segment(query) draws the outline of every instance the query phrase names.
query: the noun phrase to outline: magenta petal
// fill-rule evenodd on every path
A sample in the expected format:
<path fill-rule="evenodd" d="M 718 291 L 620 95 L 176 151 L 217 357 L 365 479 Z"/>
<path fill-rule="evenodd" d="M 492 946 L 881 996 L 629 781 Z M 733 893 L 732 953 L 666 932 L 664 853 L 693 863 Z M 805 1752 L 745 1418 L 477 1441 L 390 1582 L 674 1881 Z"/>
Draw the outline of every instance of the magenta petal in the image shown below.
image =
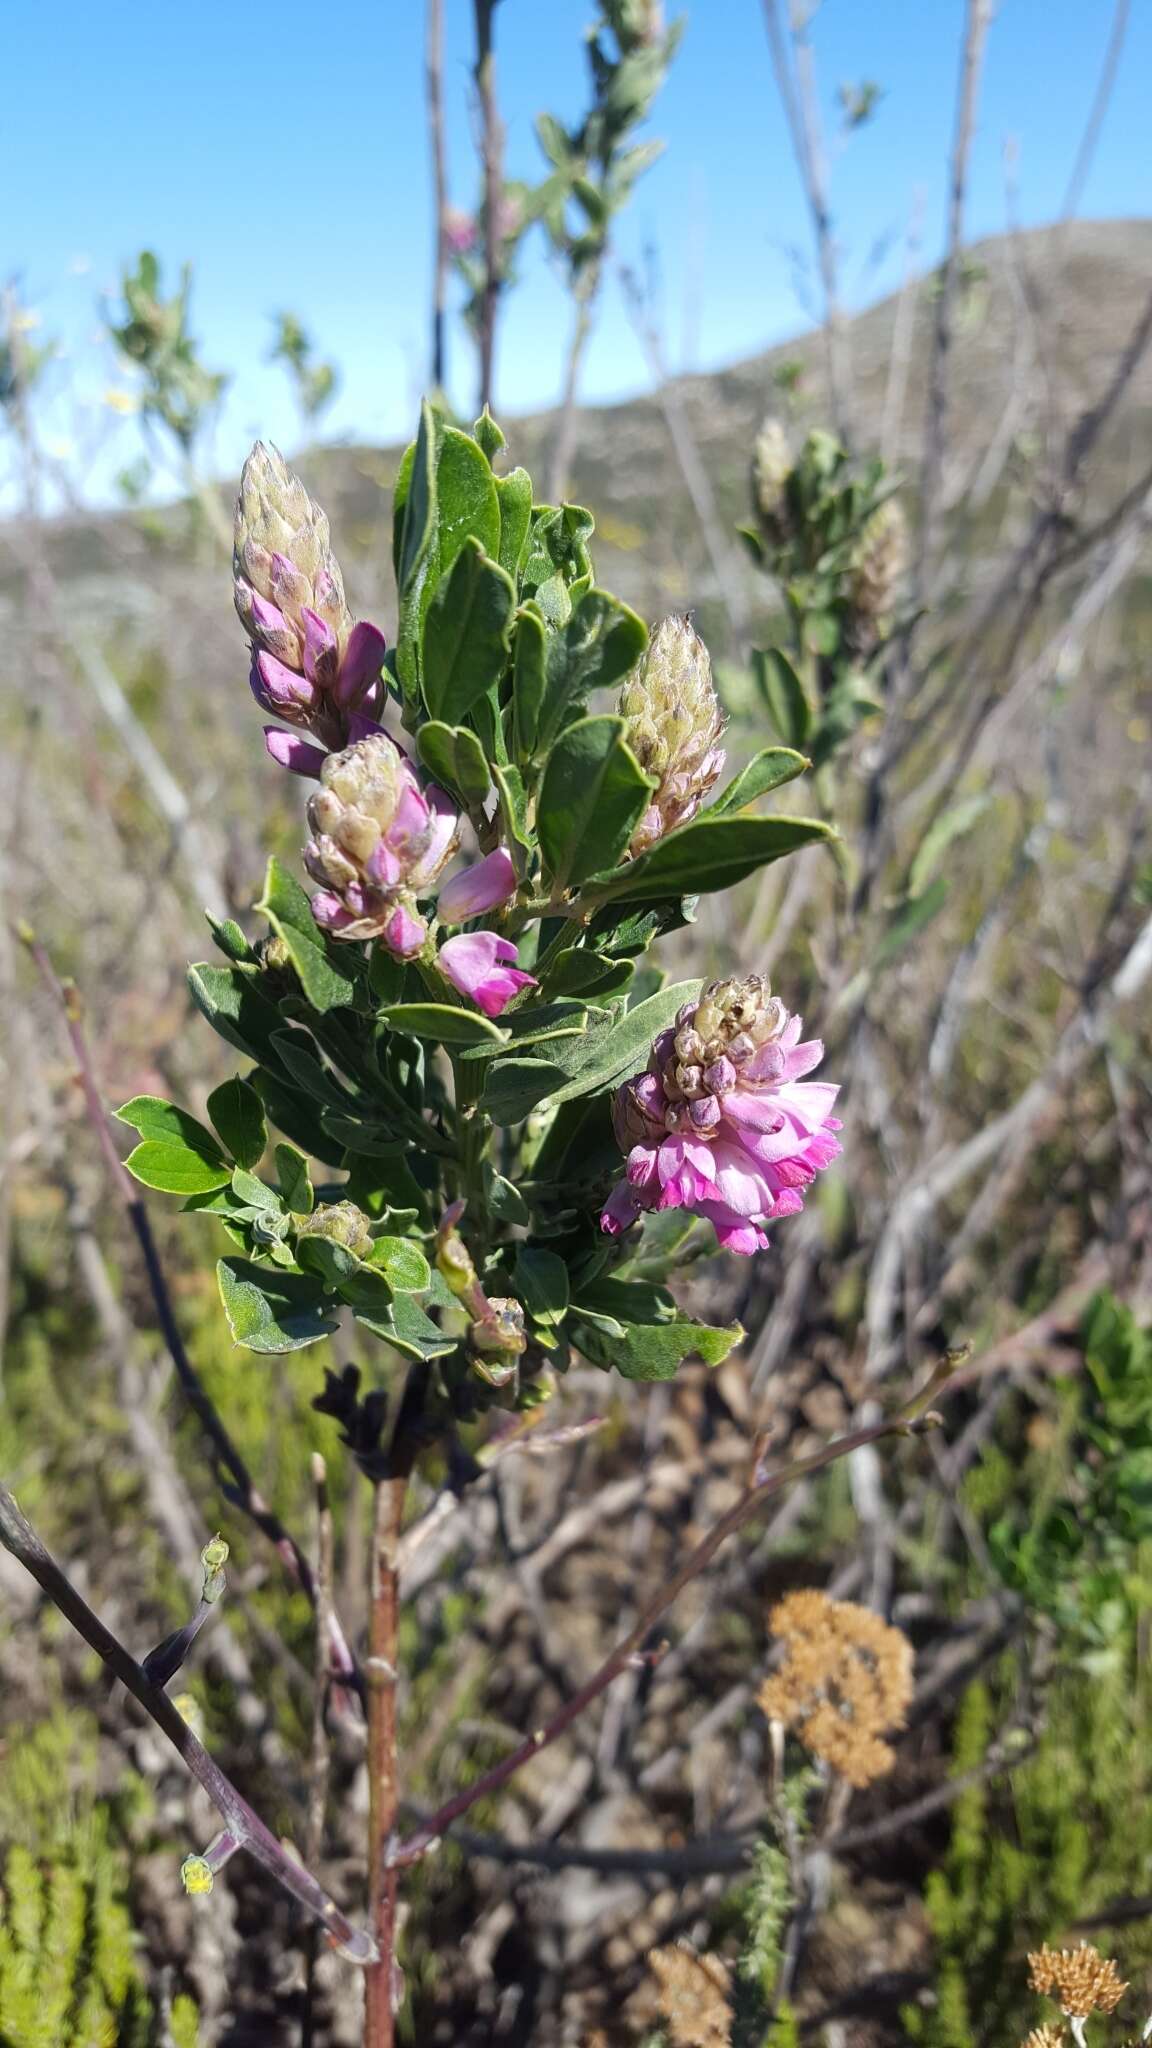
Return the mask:
<path fill-rule="evenodd" d="M 347 709 L 359 702 L 380 677 L 386 648 L 385 635 L 368 621 L 360 621 L 352 628 L 332 693 L 337 704 Z"/>
<path fill-rule="evenodd" d="M 327 755 L 324 750 L 309 743 L 297 735 L 276 727 L 265 727 L 265 747 L 271 758 L 292 773 L 318 780 Z"/>
<path fill-rule="evenodd" d="M 341 929 L 354 921 L 352 914 L 347 910 L 338 895 L 330 891 L 321 891 L 312 897 L 311 907 L 314 919 L 322 928 L 332 931 Z"/>
<path fill-rule="evenodd" d="M 614 1235 L 629 1227 L 636 1219 L 640 1211 L 640 1205 L 632 1189 L 626 1181 L 621 1181 L 614 1189 L 601 1213 L 600 1222 L 602 1230 L 608 1234 Z"/>
<path fill-rule="evenodd" d="M 427 934 L 427 928 L 423 921 L 404 905 L 398 905 L 389 919 L 381 935 L 384 945 L 397 957 L 403 959 L 415 957 L 422 950 Z"/>
<path fill-rule="evenodd" d="M 452 878 L 441 890 L 437 910 L 444 921 L 455 924 L 465 922 L 503 904 L 515 894 L 518 884 L 516 869 L 506 849 L 498 847 L 484 859 Z"/>
<path fill-rule="evenodd" d="M 302 606 L 300 615 L 304 626 L 304 649 L 303 656 L 305 673 L 322 690 L 329 691 L 335 682 L 339 667 L 339 650 L 336 636 L 331 626 L 314 611 Z"/>

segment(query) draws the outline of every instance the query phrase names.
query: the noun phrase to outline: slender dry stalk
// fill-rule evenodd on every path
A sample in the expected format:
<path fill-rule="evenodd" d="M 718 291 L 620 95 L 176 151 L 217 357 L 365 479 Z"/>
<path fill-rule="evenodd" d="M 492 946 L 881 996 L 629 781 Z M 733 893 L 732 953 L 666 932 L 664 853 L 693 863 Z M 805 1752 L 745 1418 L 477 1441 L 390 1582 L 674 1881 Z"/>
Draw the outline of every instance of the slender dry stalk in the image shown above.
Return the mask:
<path fill-rule="evenodd" d="M 183 1391 L 231 1485 L 224 1490 L 231 1503 L 252 1520 L 272 1544 L 291 1577 L 314 1605 L 316 1592 L 312 1570 L 306 1554 L 259 1491 L 243 1457 L 202 1382 L 181 1336 L 145 1202 L 121 1161 L 114 1145 L 84 1023 L 81 1000 L 74 984 L 61 982 L 47 949 L 26 926 L 18 934 L 31 955 L 44 984 L 61 1012 L 77 1066 L 89 1120 L 96 1137 L 113 1191 L 125 1211 L 140 1248 L 160 1331 Z M 357 1690 L 359 1679 L 355 1660 L 335 1614 L 330 1619 L 331 1660 L 347 1686 Z"/>
<path fill-rule="evenodd" d="M 315 1653 L 307 1818 L 305 1836 L 305 1860 L 310 1869 L 318 1866 L 322 1852 L 331 1769 L 331 1758 L 326 1719 L 331 1675 L 331 1631 L 334 1567 L 334 1535 L 325 1459 L 317 1452 L 311 1461 L 316 1515 L 315 1610 Z M 314 1927 L 309 1927 L 305 1953 L 305 1982 L 302 2048 L 312 2048 L 315 2040 L 315 2001 L 318 1943 Z"/>
<path fill-rule="evenodd" d="M 738 653 L 745 653 L 751 621 L 738 563 L 677 386 L 669 377 L 660 334 L 648 311 L 640 282 L 633 272 L 621 264 L 619 274 L 634 330 L 642 345 L 676 458 L 698 519 L 716 586 L 725 608 Z"/>
<path fill-rule="evenodd" d="M 992 0 L 968 0 L 950 171 L 946 253 L 940 276 L 934 338 L 929 375 L 928 402 L 920 486 L 920 516 L 917 545 L 911 569 L 912 603 L 917 603 L 925 585 L 927 567 L 936 537 L 937 510 L 941 487 L 949 426 L 950 377 L 956 296 L 963 239 L 966 188 L 980 77 L 987 35 L 992 16 Z"/>
<path fill-rule="evenodd" d="M 448 270 L 448 248 L 446 230 L 448 199 L 443 93 L 443 51 L 444 45 L 443 0 L 427 0 L 425 62 L 426 96 L 432 177 L 435 238 L 431 322 L 431 381 L 433 389 L 442 392 L 446 383 L 445 293 Z"/>
<path fill-rule="evenodd" d="M 399 1809 L 397 1742 L 397 1710 L 399 1603 L 399 1548 L 408 1475 L 402 1473 L 375 1481 L 369 1572 L 369 1633 L 364 1675 L 367 1696 L 369 1807 L 368 1836 L 369 1880 L 369 1920 L 379 1957 L 366 1973 L 365 2048 L 391 2048 L 395 2038 L 394 2018 L 401 1981 L 395 1955 L 398 1872 L 389 1852 Z"/>
<path fill-rule="evenodd" d="M 476 58 L 474 73 L 480 118 L 485 207 L 485 278 L 481 299 L 479 329 L 480 370 L 478 411 L 492 405 L 497 317 L 501 283 L 501 214 L 502 210 L 504 131 L 496 102 L 493 20 L 498 0 L 475 0 Z"/>
<path fill-rule="evenodd" d="M 897 463 L 919 294 L 915 270 L 922 239 L 925 194 L 922 185 L 914 190 L 905 242 L 905 268 L 894 320 L 880 436 L 880 451 L 886 466 L 891 467 Z"/>
<path fill-rule="evenodd" d="M 794 0 L 790 13 L 791 63 L 778 0 L 763 0 L 763 8 L 775 75 L 810 216 L 824 300 L 824 335 L 831 413 L 839 436 L 847 443 L 850 437 L 850 375 L 847 334 L 840 302 L 837 253 L 828 196 L 828 182 L 819 117 L 813 51 L 807 29 L 810 9 Z"/>
<path fill-rule="evenodd" d="M 368 1934 L 354 1927 L 303 1866 L 287 1853 L 197 1739 L 167 1695 L 90 1608 L 40 1540 L 9 1492 L 0 1484 L 0 1543 L 36 1580 L 53 1604 L 136 1700 L 176 1750 L 219 1812 L 227 1830 L 322 1927 L 350 1961 L 368 1965 L 375 1957 L 375 1945 Z"/>
<path fill-rule="evenodd" d="M 1060 218 L 1062 223 L 1068 221 L 1076 213 L 1094 157 L 1114 87 L 1130 15 L 1130 0 L 1116 0 L 1109 37 L 1099 81 L 1062 204 Z"/>
<path fill-rule="evenodd" d="M 564 381 L 555 434 L 545 481 L 545 496 L 549 502 L 560 503 L 567 491 L 576 438 L 578 416 L 577 395 L 580 374 L 587 345 L 592 329 L 593 303 L 599 288 L 600 265 L 594 266 L 593 283 L 576 294 L 574 319 L 565 360 Z"/>

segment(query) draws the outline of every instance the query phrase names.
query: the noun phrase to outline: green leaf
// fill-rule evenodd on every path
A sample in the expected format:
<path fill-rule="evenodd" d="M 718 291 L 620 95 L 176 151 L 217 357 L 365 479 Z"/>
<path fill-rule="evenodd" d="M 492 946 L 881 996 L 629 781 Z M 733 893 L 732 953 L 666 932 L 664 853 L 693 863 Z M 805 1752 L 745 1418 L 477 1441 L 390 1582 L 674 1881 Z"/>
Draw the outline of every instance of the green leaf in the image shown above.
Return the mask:
<path fill-rule="evenodd" d="M 506 438 L 486 404 L 482 413 L 473 426 L 472 437 L 481 448 L 490 465 L 506 445 Z"/>
<path fill-rule="evenodd" d="M 940 877 L 921 894 L 906 899 L 876 947 L 871 963 L 874 970 L 890 962 L 935 916 L 942 907 L 949 891 L 949 878 Z"/>
<path fill-rule="evenodd" d="M 231 1257 L 220 1260 L 217 1269 L 218 1286 L 234 1343 L 263 1354 L 277 1354 L 304 1348 L 332 1333 L 338 1324 L 326 1311 L 324 1290 L 310 1277 L 265 1269 L 241 1258 Z"/>
<path fill-rule="evenodd" d="M 547 759 L 538 801 L 537 828 L 544 859 L 558 889 L 577 885 L 592 874 L 615 862 L 624 852 L 655 784 L 642 770 L 626 742 L 627 722 L 618 716 L 600 715 L 580 719 L 560 733 Z"/>
<path fill-rule="evenodd" d="M 487 1202 L 492 1212 L 500 1221 L 510 1224 L 524 1226 L 530 1222 L 530 1212 L 518 1188 L 510 1181 L 498 1173 L 492 1172 L 489 1177 L 487 1188 Z"/>
<path fill-rule="evenodd" d="M 543 618 L 536 605 L 529 603 L 519 609 L 516 616 L 513 674 L 513 750 L 520 763 L 532 759 L 536 747 L 540 715 L 545 695 L 547 670 L 547 637 Z"/>
<path fill-rule="evenodd" d="M 515 468 L 495 483 L 500 518 L 500 535 L 497 558 L 501 566 L 516 584 L 526 556 L 529 540 L 533 493 L 531 477 L 524 468 Z"/>
<path fill-rule="evenodd" d="M 215 1160 L 201 1149 L 173 1139 L 146 1139 L 130 1153 L 124 1163 L 130 1173 L 144 1185 L 159 1191 L 188 1195 L 206 1192 L 227 1184 L 231 1178 L 231 1166 L 218 1154 Z"/>
<path fill-rule="evenodd" d="M 627 986 L 635 974 L 632 961 L 614 959 L 605 953 L 588 948 L 569 947 L 556 954 L 542 977 L 542 983 L 550 996 L 605 996 Z"/>
<path fill-rule="evenodd" d="M 296 1243 L 296 1260 L 300 1267 L 320 1278 L 329 1290 L 336 1291 L 360 1269 L 361 1261 L 352 1250 L 319 1232 L 313 1233 L 304 1230 L 298 1235 Z"/>
<path fill-rule="evenodd" d="M 519 875 L 524 877 L 531 857 L 531 844 L 526 823 L 527 803 L 523 780 L 518 767 L 492 762 L 491 771 L 498 795 L 501 819 L 508 848 Z"/>
<path fill-rule="evenodd" d="M 811 765 L 803 755 L 789 748 L 770 748 L 758 752 L 708 809 L 708 816 L 727 815 L 744 809 L 759 798 L 803 773 Z"/>
<path fill-rule="evenodd" d="M 434 562 L 437 506 L 436 500 L 437 420 L 426 400 L 421 407 L 421 421 L 416 443 L 405 453 L 395 484 L 393 506 L 393 553 L 399 603 L 396 654 L 397 672 L 406 702 L 413 705 L 419 696 L 419 674 L 423 595 Z"/>
<path fill-rule="evenodd" d="M 429 604 L 423 638 L 423 695 L 431 716 L 454 724 L 465 717 L 480 698 L 493 688 L 507 665 L 515 592 L 511 577 L 494 561 L 487 557 L 477 540 L 467 537 L 451 567 L 443 575 Z"/>
<path fill-rule="evenodd" d="M 642 621 L 630 608 L 600 589 L 592 588 L 581 598 L 565 627 L 554 635 L 547 649 L 546 691 L 540 719 L 539 740 L 544 747 L 550 745 L 574 711 L 580 707 L 593 690 L 609 687 L 634 668 L 643 653 L 648 635 Z"/>
<path fill-rule="evenodd" d="M 803 750 L 808 740 L 812 729 L 812 713 L 804 687 L 793 665 L 781 650 L 774 648 L 755 652 L 753 656 L 754 671 L 770 717 L 781 738 L 791 747 Z"/>
<path fill-rule="evenodd" d="M 632 902 L 654 902 L 681 895 L 706 893 L 729 888 L 749 875 L 809 843 L 836 837 L 831 827 L 819 821 L 788 817 L 763 818 L 706 814 L 659 841 L 633 861 L 612 872 L 591 877 L 591 887 L 599 901 L 622 899 Z"/>
<path fill-rule="evenodd" d="M 231 1176 L 231 1187 L 238 1200 L 253 1210 L 280 1213 L 281 1199 L 278 1191 L 273 1189 L 257 1176 L 242 1167 L 236 1167 Z"/>
<path fill-rule="evenodd" d="M 569 1276 L 565 1261 L 556 1254 L 538 1246 L 522 1244 L 517 1249 L 513 1272 L 513 1286 L 532 1320 L 549 1325 L 559 1325 L 563 1320 L 569 1306 Z"/>
<path fill-rule="evenodd" d="M 574 1305 L 567 1324 L 573 1341 L 592 1364 L 618 1371 L 624 1378 L 646 1382 L 671 1380 L 686 1358 L 698 1354 L 710 1367 L 721 1363 L 744 1337 L 742 1325 L 718 1326 L 699 1324 L 686 1318 L 655 1325 L 624 1324 L 622 1339 L 606 1336 L 603 1330 L 590 1325 Z"/>
<path fill-rule="evenodd" d="M 421 727 L 416 741 L 421 760 L 435 780 L 471 808 L 483 803 L 492 785 L 488 765 L 481 745 L 475 734 L 466 728 L 450 726 L 440 721 L 429 721 Z"/>
<path fill-rule="evenodd" d="M 205 1158 L 216 1161 L 221 1157 L 220 1148 L 212 1132 L 192 1116 L 162 1098 L 142 1094 L 133 1098 L 115 1112 L 117 1118 L 136 1130 L 141 1138 L 179 1144 L 200 1152 Z"/>
<path fill-rule="evenodd" d="M 451 566 L 468 540 L 476 542 L 485 554 L 499 558 L 501 521 L 496 487 L 488 457 L 473 438 L 454 426 L 444 425 L 440 430 L 436 469 L 436 530 L 437 583 Z"/>
<path fill-rule="evenodd" d="M 279 1012 L 259 991 L 255 976 L 238 968 L 222 968 L 209 963 L 196 963 L 188 971 L 188 988 L 195 1004 L 219 1035 L 235 1048 L 256 1060 L 278 1066 L 279 1059 L 272 1041 L 282 1022 Z"/>
<path fill-rule="evenodd" d="M 928 829 L 918 849 L 909 874 L 909 895 L 914 898 L 921 894 L 943 855 L 954 841 L 966 835 L 984 814 L 993 800 L 987 793 L 977 793 L 962 800 L 937 816 Z"/>
<path fill-rule="evenodd" d="M 456 1348 L 456 1340 L 445 1335 L 427 1315 L 412 1294 L 404 1292 L 393 1294 L 383 1274 L 363 1268 L 340 1287 L 341 1297 L 364 1326 L 405 1353 L 425 1360 L 448 1354 Z"/>
<path fill-rule="evenodd" d="M 205 913 L 215 942 L 228 959 L 238 963 L 253 963 L 257 957 L 254 949 L 238 924 L 233 919 L 219 920 L 209 913 Z"/>
<path fill-rule="evenodd" d="M 549 1062 L 535 1059 L 508 1059 L 495 1062 L 488 1072 L 480 1099 L 479 1108 L 495 1122 L 502 1125 L 515 1124 L 524 1120 L 535 1106 L 550 1095 L 555 1087 L 564 1085 L 568 1077 L 563 1069 Z"/>
<path fill-rule="evenodd" d="M 395 1236 L 384 1236 L 375 1240 L 366 1263 L 382 1272 L 390 1287 L 395 1291 L 421 1294 L 431 1285 L 432 1271 L 428 1260 L 419 1246 L 411 1240 Z"/>
<path fill-rule="evenodd" d="M 267 1145 L 268 1136 L 262 1103 L 254 1088 L 242 1077 L 236 1076 L 222 1084 L 209 1095 L 207 1105 L 212 1122 L 226 1149 L 241 1167 L 256 1167 Z"/>
<path fill-rule="evenodd" d="M 356 986 L 350 975 L 338 964 L 333 942 L 325 938 L 312 918 L 310 898 L 273 856 L 268 863 L 263 897 L 255 908 L 264 915 L 287 948 L 309 1004 L 320 1013 L 353 1001 Z"/>
<path fill-rule="evenodd" d="M 466 1049 L 460 1057 L 470 1065 L 478 1061 L 485 1061 L 538 1042 L 583 1037 L 588 1029 L 588 1012 L 582 1004 L 572 1001 L 527 1005 L 508 1016 L 503 1027 L 505 1036 L 503 1045 L 495 1046 L 486 1042 Z"/>
<path fill-rule="evenodd" d="M 419 1038 L 447 1045 L 474 1045 L 485 1041 L 506 1042 L 508 1034 L 481 1013 L 429 1002 L 389 1005 L 379 1013 L 394 1030 L 407 1032 Z"/>
<path fill-rule="evenodd" d="M 286 1209 L 296 1215 L 309 1215 L 312 1211 L 315 1200 L 306 1158 L 293 1146 L 278 1142 L 274 1154 L 280 1191 Z"/>

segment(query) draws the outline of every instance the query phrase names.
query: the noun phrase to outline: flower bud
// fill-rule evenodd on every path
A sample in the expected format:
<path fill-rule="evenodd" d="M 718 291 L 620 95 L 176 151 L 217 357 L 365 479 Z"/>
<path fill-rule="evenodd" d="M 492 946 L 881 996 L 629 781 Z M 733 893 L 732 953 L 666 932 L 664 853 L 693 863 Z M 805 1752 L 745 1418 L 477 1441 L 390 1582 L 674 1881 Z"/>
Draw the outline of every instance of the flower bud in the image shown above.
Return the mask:
<path fill-rule="evenodd" d="M 768 538 L 779 545 L 786 536 L 788 515 L 786 485 L 794 464 L 784 427 L 777 418 L 769 416 L 764 422 L 754 446 L 752 469 L 753 496 L 757 515 Z"/>
<path fill-rule="evenodd" d="M 498 847 L 487 857 L 453 877 L 441 889 L 438 900 L 438 913 L 445 923 L 460 924 L 502 905 L 514 895 L 518 886 L 518 875 L 506 848 Z"/>
<path fill-rule="evenodd" d="M 896 498 L 888 498 L 876 508 L 864 524 L 855 552 L 849 586 L 854 642 L 861 651 L 869 650 L 885 638 L 907 563 L 907 528 L 902 510 Z"/>
<path fill-rule="evenodd" d="M 522 1354 L 526 1348 L 525 1315 L 523 1307 L 514 1297 L 488 1297 L 487 1314 L 471 1323 L 468 1334 L 471 1348 L 485 1356 L 513 1358 Z"/>
<path fill-rule="evenodd" d="M 334 936 L 359 940 L 379 937 L 395 957 L 410 958 L 421 952 L 428 930 L 415 907 L 415 897 L 429 890 L 456 848 L 459 821 L 443 792 L 432 786 L 423 791 L 409 762 L 384 734 L 374 734 L 326 758 L 320 771 L 320 786 L 307 803 L 312 836 L 304 850 L 304 866 L 322 888 L 313 901 L 313 916 Z"/>
<path fill-rule="evenodd" d="M 617 709 L 628 722 L 628 742 L 640 765 L 658 784 L 633 836 L 630 852 L 637 855 L 674 828 L 692 820 L 720 773 L 726 756 L 719 743 L 726 722 L 714 689 L 709 653 L 687 617 L 672 615 L 656 626 L 644 656 L 622 687 Z"/>
<path fill-rule="evenodd" d="M 657 42 L 664 30 L 664 16 L 662 0 L 602 0 L 604 14 L 614 31 L 622 52 L 626 55 Z"/>
<path fill-rule="evenodd" d="M 346 1200 L 332 1204 L 318 1206 L 306 1219 L 300 1231 L 301 1236 L 319 1237 L 340 1245 L 361 1258 L 367 1257 L 372 1247 L 369 1218 L 355 1203 Z"/>
<path fill-rule="evenodd" d="M 328 519 L 275 449 L 258 442 L 245 462 L 236 509 L 234 552 L 234 595 L 237 612 L 252 644 L 251 688 L 261 706 L 287 723 L 313 732 L 329 746 L 339 746 L 350 738 L 349 714 L 373 709 L 379 696 L 385 641 L 378 629 L 364 621 L 354 626 L 346 604 L 340 567 L 330 551 Z"/>

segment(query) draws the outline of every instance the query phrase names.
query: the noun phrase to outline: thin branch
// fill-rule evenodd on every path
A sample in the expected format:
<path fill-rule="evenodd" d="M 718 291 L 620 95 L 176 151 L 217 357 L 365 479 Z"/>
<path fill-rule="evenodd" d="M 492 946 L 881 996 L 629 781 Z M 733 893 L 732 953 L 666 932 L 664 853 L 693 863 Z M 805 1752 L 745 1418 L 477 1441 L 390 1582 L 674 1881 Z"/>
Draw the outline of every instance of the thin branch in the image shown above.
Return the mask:
<path fill-rule="evenodd" d="M 327 1726 L 327 1712 L 331 1671 L 331 1631 L 334 1567 L 334 1534 L 325 1460 L 316 1452 L 311 1462 L 316 1514 L 315 1621 L 315 1656 L 311 1742 L 304 1860 L 310 1869 L 318 1866 L 322 1852 L 331 1770 L 331 1758 Z M 314 2048 L 317 1944 L 312 1931 L 305 1948 L 305 1985 L 302 2048 Z"/>
<path fill-rule="evenodd" d="M 446 381 L 445 297 L 448 266 L 447 222 L 448 200 L 443 100 L 443 0 L 427 0 L 425 77 L 428 124 L 432 173 L 435 236 L 431 328 L 431 380 L 434 390 L 443 391 Z"/>
<path fill-rule="evenodd" d="M 387 1853 L 399 1810 L 397 1759 L 397 1711 L 399 1603 L 399 1545 L 407 1483 L 407 1473 L 375 1481 L 369 1577 L 369 1650 L 364 1672 L 367 1691 L 369 1816 L 368 1837 L 370 1921 L 379 1955 L 366 1977 L 365 2048 L 392 2048 L 399 1976 L 395 1956 L 398 1873 Z"/>
<path fill-rule="evenodd" d="M 479 1800 L 490 1796 L 530 1760 L 557 1740 L 643 1651 L 649 1633 L 686 1586 L 702 1574 L 724 1543 L 790 1485 L 811 1473 L 822 1470 L 866 1444 L 921 1431 L 937 1418 L 917 1415 L 918 1402 L 911 1411 L 848 1435 L 789 1467 L 754 1483 L 715 1525 L 644 1608 L 638 1618 L 595 1673 L 551 1717 L 499 1763 L 436 1811 L 412 1837 L 394 1846 L 389 1860 L 395 1869 L 418 1861 L 437 1844 L 444 1832 Z"/>
<path fill-rule="evenodd" d="M 189 1355 L 178 1326 L 147 1210 L 135 1183 L 127 1173 L 113 1143 L 83 1019 L 82 1004 L 74 984 L 61 982 L 46 948 L 26 926 L 18 933 L 31 955 L 44 984 L 61 1011 L 77 1065 L 88 1116 L 98 1142 L 113 1190 L 128 1216 L 140 1248 L 160 1331 L 186 1398 L 232 1484 L 224 1490 L 229 1501 L 252 1520 L 272 1544 L 292 1578 L 314 1605 L 317 1595 L 309 1559 L 258 1490 L 243 1457 L 211 1399 Z M 359 1690 L 357 1665 L 338 1620 L 333 1613 L 330 1625 L 333 1665 L 347 1686 Z"/>
<path fill-rule="evenodd" d="M 321 1926 L 346 1958 L 363 1966 L 374 1962 L 376 1946 L 368 1934 L 354 1927 L 303 1866 L 290 1857 L 191 1731 L 166 1693 L 151 1681 L 143 1668 L 94 1613 L 41 1542 L 8 1491 L 0 1485 L 0 1544 L 31 1574 L 54 1605 L 132 1695 L 173 1746 L 220 1813 L 227 1830 Z"/>
<path fill-rule="evenodd" d="M 576 436 L 578 383 L 585 352 L 592 329 L 592 311 L 600 280 L 600 265 L 597 261 L 588 287 L 578 292 L 575 298 L 575 315 L 565 361 L 565 374 L 556 430 L 545 485 L 545 495 L 549 502 L 560 503 L 568 488 Z"/>
<path fill-rule="evenodd" d="M 1097 146 L 1114 87 L 1130 14 L 1130 0 L 1117 0 L 1102 70 L 1061 209 L 1061 222 L 1065 223 L 1076 213 Z"/>
<path fill-rule="evenodd" d="M 763 9 L 775 74 L 811 219 L 824 300 L 827 373 L 832 414 L 837 431 L 845 442 L 849 437 L 849 377 L 846 331 L 839 299 L 837 254 L 828 200 L 827 177 L 820 129 L 812 47 L 807 32 L 807 17 L 799 7 L 793 9 L 791 29 L 795 76 L 790 66 L 778 0 L 763 0 Z"/>
<path fill-rule="evenodd" d="M 655 383 L 655 395 L 663 413 L 673 448 L 698 519 L 718 591 L 728 614 L 733 635 L 741 648 L 746 643 L 749 629 L 749 613 L 737 562 L 677 386 L 669 377 L 658 330 L 647 313 L 643 291 L 634 273 L 621 264 L 619 274 L 634 329 L 641 342 Z"/>
<path fill-rule="evenodd" d="M 475 0 L 476 46 L 475 81 L 481 117 L 481 147 L 484 179 L 485 275 L 480 307 L 479 338 L 480 353 L 479 412 L 492 405 L 496 329 L 501 280 L 501 227 L 504 133 L 495 97 L 495 64 L 493 48 L 493 18 L 498 0 Z"/>
<path fill-rule="evenodd" d="M 956 293 L 963 240 L 965 196 L 979 82 L 986 39 L 992 15 L 992 0 L 968 0 L 951 164 L 946 254 L 940 277 L 933 350 L 929 378 L 928 407 L 920 491 L 919 537 L 911 578 L 913 606 L 918 602 L 925 586 L 927 564 L 933 547 L 949 420 L 950 374 Z"/>

